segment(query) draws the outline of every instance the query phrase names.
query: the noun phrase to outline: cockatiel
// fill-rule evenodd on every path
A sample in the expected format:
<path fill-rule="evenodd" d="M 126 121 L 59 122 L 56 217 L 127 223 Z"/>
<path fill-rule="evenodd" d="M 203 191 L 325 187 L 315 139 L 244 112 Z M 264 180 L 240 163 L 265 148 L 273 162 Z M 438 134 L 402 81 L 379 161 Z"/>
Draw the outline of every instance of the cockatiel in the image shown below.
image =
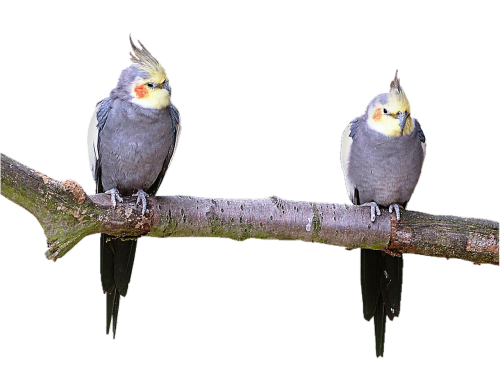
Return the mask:
<path fill-rule="evenodd" d="M 117 84 L 108 97 L 98 103 L 89 127 L 88 145 L 90 161 L 97 192 L 110 194 L 113 206 L 123 201 L 121 195 L 137 195 L 137 205 L 142 205 L 142 216 L 146 213 L 147 205 L 146 196 L 156 194 L 174 153 L 180 131 L 180 123 L 179 112 L 171 102 L 171 90 L 167 76 L 162 66 L 139 41 L 139 49 L 129 37 L 133 52 L 131 56 L 132 64 L 122 71 Z M 101 262 L 101 282 L 107 299 L 106 332 L 109 333 L 110 325 L 113 319 L 113 336 L 115 338 L 120 297 L 126 295 L 134 261 L 137 243 L 137 239 L 123 239 L 101 234 L 100 254 Z"/>
<path fill-rule="evenodd" d="M 418 121 L 411 117 L 410 104 L 402 88 L 396 71 L 395 79 L 391 82 L 389 93 L 379 95 L 372 100 L 361 117 L 356 118 L 347 126 L 342 137 L 341 158 L 348 194 L 354 205 L 370 206 L 371 222 L 375 221 L 376 215 L 380 215 L 379 206 L 388 207 L 391 214 L 394 210 L 397 220 L 400 221 L 400 208 L 405 208 L 414 190 L 419 179 L 425 155 L 425 136 Z M 384 349 L 386 315 L 390 320 L 399 315 L 400 309 L 403 261 L 402 257 L 395 257 L 380 251 L 361 249 L 361 280 L 364 316 L 367 321 L 374 317 L 377 356 L 383 356 Z"/>

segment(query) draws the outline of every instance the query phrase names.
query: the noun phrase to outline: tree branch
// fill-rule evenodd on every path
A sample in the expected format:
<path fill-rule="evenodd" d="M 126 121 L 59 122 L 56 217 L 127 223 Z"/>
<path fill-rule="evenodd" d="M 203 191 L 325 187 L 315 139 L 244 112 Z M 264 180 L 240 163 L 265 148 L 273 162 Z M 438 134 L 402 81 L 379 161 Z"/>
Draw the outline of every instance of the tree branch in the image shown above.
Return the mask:
<path fill-rule="evenodd" d="M 69 180 L 60 183 L 1 154 L 1 181 L 2 195 L 32 213 L 38 220 L 46 234 L 48 247 L 46 258 L 55 260 L 63 256 L 84 237 L 91 234 L 102 233 L 123 237 L 136 237 L 144 235 L 159 237 L 219 237 L 243 240 L 250 238 L 289 240 L 316 242 L 352 248 L 360 247 L 386 251 L 396 256 L 403 253 L 412 253 L 432 256 L 463 259 L 477 263 L 499 264 L 499 223 L 490 221 L 449 216 L 438 216 L 406 210 L 399 222 L 384 209 L 374 224 L 370 222 L 368 207 L 321 203 L 290 201 L 274 197 L 256 200 L 214 199 L 178 196 L 174 197 L 149 197 L 147 213 L 142 217 L 139 208 L 135 207 L 135 199 L 128 197 L 115 210 L 111 206 L 110 197 L 104 194 L 88 196 L 76 182 Z"/>

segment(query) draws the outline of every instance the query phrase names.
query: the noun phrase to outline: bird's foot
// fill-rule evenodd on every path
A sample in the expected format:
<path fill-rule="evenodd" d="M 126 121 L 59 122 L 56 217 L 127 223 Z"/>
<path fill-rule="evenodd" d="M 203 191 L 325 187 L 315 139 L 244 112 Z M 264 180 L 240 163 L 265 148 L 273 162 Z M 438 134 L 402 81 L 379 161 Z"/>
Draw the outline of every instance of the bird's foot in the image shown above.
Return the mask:
<path fill-rule="evenodd" d="M 150 196 L 149 195 L 141 189 L 135 194 L 133 194 L 133 196 L 137 196 L 136 206 L 138 206 L 140 202 L 142 205 L 142 216 L 144 216 L 146 211 L 147 206 L 147 202 L 146 197 Z"/>
<path fill-rule="evenodd" d="M 394 210 L 396 214 L 397 221 L 400 221 L 400 209 L 403 209 L 403 207 L 396 203 L 394 203 L 389 206 L 389 211 L 391 214 Z"/>
<path fill-rule="evenodd" d="M 119 193 L 118 189 L 117 188 L 113 188 L 109 190 L 104 193 L 107 194 L 111 195 L 111 199 L 113 208 L 115 209 L 117 204 L 116 201 L 118 200 L 121 204 L 123 201 L 123 199 Z"/>
<path fill-rule="evenodd" d="M 379 216 L 381 215 L 381 212 L 378 206 L 375 202 L 370 202 L 360 205 L 362 206 L 366 206 L 370 207 L 371 211 L 371 215 L 370 217 L 372 222 L 375 222 L 376 216 L 376 215 Z"/>

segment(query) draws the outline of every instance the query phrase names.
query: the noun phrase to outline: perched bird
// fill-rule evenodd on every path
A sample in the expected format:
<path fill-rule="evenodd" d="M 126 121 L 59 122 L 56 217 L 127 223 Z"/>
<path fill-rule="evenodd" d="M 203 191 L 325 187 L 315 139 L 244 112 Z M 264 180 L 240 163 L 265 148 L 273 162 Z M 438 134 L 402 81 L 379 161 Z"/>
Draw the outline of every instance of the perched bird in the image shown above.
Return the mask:
<path fill-rule="evenodd" d="M 180 123 L 179 112 L 171 102 L 171 90 L 167 76 L 162 66 L 139 41 L 140 48 L 135 45 L 130 37 L 133 53 L 130 53 L 132 64 L 122 71 L 116 87 L 111 91 L 109 96 L 98 103 L 89 127 L 88 145 L 90 161 L 97 192 L 109 194 L 114 208 L 118 202 L 123 202 L 121 195 L 130 195 L 137 196 L 137 205 L 142 205 L 142 216 L 146 213 L 147 205 L 146 196 L 156 194 L 174 153 L 180 131 Z M 100 269 L 102 286 L 107 300 L 106 323 L 106 332 L 109 333 L 110 325 L 113 319 L 113 336 L 115 338 L 120 296 L 126 296 L 136 252 L 137 238 L 122 239 L 101 233 Z"/>
<path fill-rule="evenodd" d="M 425 136 L 418 121 L 411 117 L 410 104 L 402 88 L 396 71 L 395 79 L 391 82 L 389 93 L 378 95 L 371 101 L 363 115 L 355 119 L 347 126 L 342 137 L 341 158 L 348 194 L 354 205 L 370 206 L 371 222 L 375 221 L 376 215 L 380 215 L 379 206 L 388 207 L 390 212 L 395 212 L 397 220 L 400 221 L 400 209 L 405 208 L 418 182 L 425 155 Z M 386 315 L 390 320 L 399 315 L 401 298 L 403 259 L 380 251 L 361 249 L 361 281 L 364 318 L 369 321 L 374 316 L 376 345 L 376 356 L 383 356 L 384 346 Z"/>

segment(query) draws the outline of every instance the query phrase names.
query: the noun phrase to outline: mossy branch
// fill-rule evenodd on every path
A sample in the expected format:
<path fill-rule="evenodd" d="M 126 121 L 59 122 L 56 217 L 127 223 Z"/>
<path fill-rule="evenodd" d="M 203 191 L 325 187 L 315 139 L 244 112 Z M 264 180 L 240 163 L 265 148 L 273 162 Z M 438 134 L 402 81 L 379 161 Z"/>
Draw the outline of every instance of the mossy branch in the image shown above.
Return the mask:
<path fill-rule="evenodd" d="M 219 237 L 243 240 L 250 238 L 289 240 L 317 242 L 350 248 L 361 247 L 385 251 L 394 255 L 410 253 L 467 260 L 476 263 L 499 264 L 499 223 L 491 221 L 447 216 L 438 216 L 405 210 L 400 223 L 384 209 L 374 224 L 370 222 L 369 208 L 339 204 L 301 202 L 285 200 L 276 197 L 254 200 L 213 199 L 177 196 L 173 197 L 149 197 L 147 213 L 143 217 L 139 208 L 135 207 L 135 199 L 128 197 L 116 209 L 112 208 L 109 196 L 102 194 L 88 196 L 77 183 L 69 180 L 64 182 L 56 181 L 1 154 L 1 181 L 2 195 L 29 211 L 38 219 L 47 237 L 48 248 L 46 258 L 55 260 L 63 256 L 83 238 L 89 234 L 102 233 L 124 237 L 136 237 L 145 235 L 157 237 Z"/>

